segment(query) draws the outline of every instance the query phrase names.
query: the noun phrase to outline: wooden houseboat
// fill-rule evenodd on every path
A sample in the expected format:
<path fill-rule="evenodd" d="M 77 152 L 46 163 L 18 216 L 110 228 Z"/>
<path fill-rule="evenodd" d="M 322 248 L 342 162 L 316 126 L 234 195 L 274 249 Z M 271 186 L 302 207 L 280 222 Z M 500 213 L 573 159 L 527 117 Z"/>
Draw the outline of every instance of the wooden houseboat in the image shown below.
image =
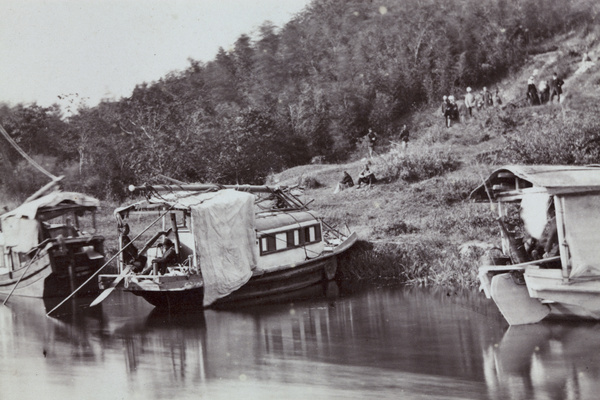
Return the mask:
<path fill-rule="evenodd" d="M 42 298 L 65 297 L 86 281 L 104 262 L 103 249 L 104 237 L 95 234 L 95 213 L 100 203 L 97 199 L 80 193 L 55 191 L 26 202 L 15 209 L 0 216 L 1 225 L 0 240 L 0 299 L 12 295 Z M 80 293 L 98 293 L 97 284 L 92 283 L 81 288 Z"/>
<path fill-rule="evenodd" d="M 600 168 L 596 166 L 514 166 L 502 167 L 494 172 L 470 195 L 476 200 L 493 203 L 498 212 L 502 236 L 502 248 L 504 256 L 494 257 L 499 262 L 479 267 L 479 277 L 482 288 L 486 295 L 494 301 L 509 324 L 516 325 L 535 323 L 546 318 L 555 317 L 600 320 L 600 208 Z"/>
<path fill-rule="evenodd" d="M 115 210 L 120 236 L 122 255 L 120 262 L 121 275 L 107 274 L 98 276 L 100 289 L 111 290 L 116 287 L 142 297 L 155 306 L 174 308 L 232 306 L 278 301 L 291 292 L 334 279 L 337 267 L 337 257 L 352 246 L 357 239 L 356 233 L 344 234 L 330 227 L 288 190 L 263 186 L 163 185 L 131 188 L 145 193 L 147 199 Z M 174 244 L 176 255 L 163 274 L 153 261 L 162 260 L 162 251 L 156 245 L 161 237 L 170 239 Z M 138 249 L 128 234 L 142 229 L 150 221 L 144 244 Z M 136 230 L 131 228 L 134 223 L 141 226 Z"/>

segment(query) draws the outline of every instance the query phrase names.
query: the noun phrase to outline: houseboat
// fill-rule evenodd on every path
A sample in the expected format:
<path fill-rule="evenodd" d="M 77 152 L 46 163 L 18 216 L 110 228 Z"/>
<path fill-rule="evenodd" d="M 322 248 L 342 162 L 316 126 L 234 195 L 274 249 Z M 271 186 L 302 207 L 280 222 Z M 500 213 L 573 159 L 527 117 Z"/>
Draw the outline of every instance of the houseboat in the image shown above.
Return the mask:
<path fill-rule="evenodd" d="M 119 259 L 120 274 L 99 275 L 99 287 L 107 291 L 116 287 L 142 297 L 156 307 L 181 308 L 196 308 L 254 304 L 284 300 L 289 293 L 332 280 L 336 273 L 338 256 L 352 246 L 358 238 L 355 233 L 344 234 L 329 226 L 303 203 L 289 190 L 264 186 L 225 186 L 205 184 L 201 185 L 159 185 L 129 188 L 147 195 L 144 200 L 119 208 L 115 210 L 122 254 Z M 175 254 L 169 261 L 165 260 L 163 243 L 173 243 Z M 136 237 L 143 239 L 137 246 L 129 233 L 140 232 Z"/>
<path fill-rule="evenodd" d="M 495 171 L 477 188 L 470 194 L 477 201 L 490 202 L 497 211 L 500 225 L 503 254 L 493 258 L 495 265 L 485 265 L 478 268 L 481 286 L 487 297 L 492 299 L 510 325 L 519 325 L 536 323 L 546 318 L 555 317 L 600 320 L 600 210 L 600 168 L 596 166 L 522 166 L 516 165 L 501 168 Z"/>
<path fill-rule="evenodd" d="M 27 201 L 15 209 L 0 216 L 1 225 L 0 240 L 0 297 L 5 299 L 9 296 L 21 296 L 41 298 L 65 297 L 85 282 L 104 262 L 103 248 L 104 238 L 95 234 L 95 213 L 99 205 L 99 200 L 81 193 L 54 191 Z M 99 293 L 97 285 L 92 282 L 81 289 L 78 293 L 85 294 Z"/>

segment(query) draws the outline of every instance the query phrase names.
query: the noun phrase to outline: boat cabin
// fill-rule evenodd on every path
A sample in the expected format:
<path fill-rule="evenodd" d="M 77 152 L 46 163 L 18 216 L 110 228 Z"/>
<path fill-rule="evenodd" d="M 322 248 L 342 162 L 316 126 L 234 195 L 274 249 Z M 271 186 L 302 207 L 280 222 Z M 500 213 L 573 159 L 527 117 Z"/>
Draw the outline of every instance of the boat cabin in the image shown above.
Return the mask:
<path fill-rule="evenodd" d="M 600 224 L 600 168 L 595 166 L 507 166 L 493 172 L 484 183 L 472 192 L 471 197 L 477 201 L 494 203 L 501 221 L 505 223 L 511 220 L 518 223 L 510 229 L 502 229 L 502 246 L 504 254 L 510 254 L 513 263 L 525 262 L 543 258 L 543 254 L 532 254 L 527 245 L 527 241 L 534 242 L 543 238 L 544 231 L 549 223 L 556 224 L 557 255 L 561 257 L 557 266 L 562 272 L 562 277 L 567 280 L 579 279 L 600 276 L 600 248 L 596 244 L 600 239 L 600 232 L 597 228 Z"/>
<path fill-rule="evenodd" d="M 206 212 L 201 218 L 192 211 L 202 203 L 210 204 L 217 192 L 210 191 L 207 193 L 165 194 L 158 197 L 152 197 L 125 207 L 118 208 L 115 212 L 119 227 L 122 247 L 131 241 L 128 232 L 139 232 L 150 224 L 154 226 L 140 239 L 144 243 L 134 247 L 138 254 L 145 253 L 146 265 L 151 264 L 153 259 L 163 256 L 159 238 L 166 237 L 172 239 L 175 244 L 178 261 L 188 267 L 199 269 L 203 257 L 199 248 L 202 242 L 207 243 L 222 239 L 221 235 L 237 226 L 243 225 L 243 220 L 231 220 L 229 224 L 211 224 L 205 221 L 210 220 L 211 215 L 219 212 Z M 319 255 L 325 250 L 322 223 L 314 212 L 298 209 L 266 207 L 262 200 L 244 192 L 235 196 L 252 196 L 252 218 L 245 216 L 249 225 L 242 228 L 251 230 L 252 253 L 255 260 L 252 266 L 254 273 L 269 271 L 297 262 L 301 262 Z M 120 271 L 127 263 L 127 251 L 120 259 Z M 212 229 L 212 235 L 203 234 L 207 228 Z M 235 201 L 223 207 L 235 207 Z M 223 198 L 219 199 L 226 205 L 229 200 Z M 222 218 L 223 212 L 217 218 Z M 152 221 L 158 216 L 158 220 Z"/>
<path fill-rule="evenodd" d="M 42 277 L 41 271 L 48 266 L 50 267 L 51 280 L 56 281 L 56 286 L 45 281 L 43 289 L 30 291 L 27 295 L 35 297 L 49 297 L 50 292 L 61 296 L 65 290 L 73 289 L 104 262 L 103 249 L 104 238 L 96 234 L 96 226 L 95 213 L 100 202 L 96 199 L 79 193 L 67 192 L 54 192 L 25 203 L 0 217 L 2 231 L 0 235 L 0 288 L 10 286 L 15 278 L 22 275 L 29 264 L 34 264 L 28 271 L 33 274 L 39 272 L 38 277 Z M 23 288 L 28 286 L 22 283 Z"/>

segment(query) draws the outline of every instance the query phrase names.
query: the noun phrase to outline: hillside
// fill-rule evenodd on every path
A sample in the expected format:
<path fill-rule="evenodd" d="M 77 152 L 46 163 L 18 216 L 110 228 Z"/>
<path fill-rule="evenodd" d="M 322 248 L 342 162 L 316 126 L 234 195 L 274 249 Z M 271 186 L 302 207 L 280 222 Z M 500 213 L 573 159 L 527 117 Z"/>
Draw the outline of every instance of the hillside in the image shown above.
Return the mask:
<path fill-rule="evenodd" d="M 504 104 L 488 110 L 474 111 L 474 119 L 463 118 L 463 122 L 444 128 L 440 109 L 436 107 L 424 109 L 409 116 L 406 121 L 411 127 L 411 138 L 406 152 L 394 145 L 394 138 L 376 148 L 378 155 L 372 160 L 375 172 L 380 181 L 369 189 L 350 188 L 334 195 L 334 188 L 345 170 L 356 180 L 368 153 L 365 147 L 353 155 L 353 161 L 342 164 L 314 164 L 296 167 L 270 177 L 271 184 L 304 186 L 306 200 L 314 199 L 312 205 L 337 224 L 357 231 L 365 243 L 344 268 L 344 277 L 348 279 L 401 279 L 417 283 L 430 282 L 446 285 L 476 286 L 476 267 L 486 248 L 500 246 L 499 233 L 488 204 L 473 204 L 468 199 L 469 194 L 491 170 L 502 164 L 513 162 L 509 141 L 524 134 L 530 135 L 530 122 L 541 116 L 559 131 L 562 123 L 570 124 L 570 117 L 581 120 L 581 115 L 592 118 L 591 125 L 595 127 L 590 134 L 600 136 L 600 125 L 595 118 L 600 110 L 594 107 L 600 98 L 600 71 L 599 64 L 600 46 L 594 37 L 573 33 L 554 39 L 546 44 L 548 51 L 529 56 L 522 69 L 498 83 Z M 398 177 L 397 166 L 417 168 L 415 163 L 431 150 L 450 154 L 460 162 L 456 169 L 412 183 Z M 550 77 L 554 71 L 559 72 L 565 81 L 562 102 L 537 106 L 523 106 L 528 76 L 536 74 L 536 82 L 543 77 Z M 523 128 L 510 131 L 497 125 L 498 119 L 510 120 Z M 582 63 L 582 48 L 586 51 L 590 61 Z M 405 160 L 416 160 L 411 164 Z"/>
<path fill-rule="evenodd" d="M 592 0 L 521 1 L 487 0 L 446 1 L 392 0 L 383 5 L 359 0 L 316 0 L 281 29 L 265 22 L 254 39 L 242 34 L 229 51 L 222 49 L 207 63 L 190 60 L 190 68 L 170 74 L 156 82 L 139 84 L 128 98 L 104 101 L 94 108 L 82 107 L 66 119 L 59 108 L 33 105 L 0 106 L 0 123 L 19 146 L 54 175 L 64 175 L 63 189 L 87 193 L 102 199 L 106 212 L 102 223 L 109 253 L 115 249 L 110 213 L 115 204 L 127 200 L 129 184 L 161 183 L 164 176 L 186 182 L 296 185 L 304 186 L 306 198 L 332 222 L 356 230 L 363 239 L 341 273 L 348 279 L 384 279 L 475 286 L 475 266 L 484 249 L 499 242 L 490 207 L 469 203 L 469 192 L 496 166 L 507 163 L 544 164 L 587 164 L 600 162 L 600 91 L 598 5 Z M 12 208 L 48 181 L 10 146 L 0 146 L 0 206 Z M 467 86 L 479 94 L 484 86 L 501 97 L 503 105 L 475 110 L 473 119 L 465 118 L 446 129 L 440 110 L 442 95 L 454 95 L 463 106 Z M 363 142 L 370 127 L 379 134 L 372 168 L 380 181 L 369 189 L 350 189 L 334 195 L 334 188 L 346 170 L 356 179 L 368 153 Z M 527 106 L 525 99 L 528 78 L 547 79 L 556 71 L 565 82 L 561 103 Z M 411 132 L 407 151 L 398 147 L 400 128 L 405 123 Z M 591 61 L 581 62 L 586 53 Z"/>

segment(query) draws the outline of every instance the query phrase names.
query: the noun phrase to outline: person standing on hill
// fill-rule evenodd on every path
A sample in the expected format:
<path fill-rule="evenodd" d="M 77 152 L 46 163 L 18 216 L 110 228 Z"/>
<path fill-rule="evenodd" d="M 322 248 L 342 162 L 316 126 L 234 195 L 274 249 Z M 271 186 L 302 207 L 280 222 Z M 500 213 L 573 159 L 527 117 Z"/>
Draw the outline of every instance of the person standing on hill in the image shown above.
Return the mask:
<path fill-rule="evenodd" d="M 534 81 L 534 77 L 530 76 L 527 83 L 528 83 L 527 90 L 527 98 L 530 106 L 531 105 L 538 105 L 540 104 L 537 89 Z"/>
<path fill-rule="evenodd" d="M 445 95 L 444 94 L 442 103 L 441 108 L 442 115 L 445 115 L 445 113 L 449 103 L 448 99 L 449 98 Z"/>
<path fill-rule="evenodd" d="M 539 83 L 540 104 L 544 104 L 549 101 L 550 89 L 548 83 L 548 81 L 544 79 L 542 79 Z"/>
<path fill-rule="evenodd" d="M 487 87 L 483 87 L 482 94 L 483 99 L 483 103 L 484 107 L 492 107 L 494 104 L 491 93 L 487 89 Z"/>
<path fill-rule="evenodd" d="M 404 124 L 400 132 L 400 137 L 399 135 L 402 144 L 402 148 L 403 150 L 406 149 L 409 139 L 409 131 L 406 125 L 407 124 Z"/>
<path fill-rule="evenodd" d="M 378 135 L 369 128 L 366 138 L 367 140 L 368 149 L 369 157 L 372 158 L 374 148 L 378 139 Z"/>
<path fill-rule="evenodd" d="M 497 106 L 498 106 L 502 105 L 502 101 L 500 96 L 499 89 L 500 88 L 496 87 L 493 104 L 494 104 Z"/>
<path fill-rule="evenodd" d="M 472 118 L 472 108 L 476 106 L 475 101 L 474 95 L 473 95 L 471 87 L 467 87 L 467 93 L 465 97 L 465 107 L 467 108 L 469 116 L 470 117 Z"/>
<path fill-rule="evenodd" d="M 451 124 L 451 120 L 455 120 L 458 121 L 459 119 L 459 114 L 458 107 L 456 103 L 453 95 L 448 96 L 448 103 L 446 107 L 444 115 L 445 119 L 445 123 L 447 128 L 450 128 Z"/>
<path fill-rule="evenodd" d="M 549 100 L 552 104 L 555 94 L 557 97 L 557 101 L 560 102 L 560 96 L 562 93 L 562 86 L 564 83 L 564 81 L 558 77 L 556 72 L 554 72 L 553 77 L 549 84 L 550 88 L 550 96 Z"/>

